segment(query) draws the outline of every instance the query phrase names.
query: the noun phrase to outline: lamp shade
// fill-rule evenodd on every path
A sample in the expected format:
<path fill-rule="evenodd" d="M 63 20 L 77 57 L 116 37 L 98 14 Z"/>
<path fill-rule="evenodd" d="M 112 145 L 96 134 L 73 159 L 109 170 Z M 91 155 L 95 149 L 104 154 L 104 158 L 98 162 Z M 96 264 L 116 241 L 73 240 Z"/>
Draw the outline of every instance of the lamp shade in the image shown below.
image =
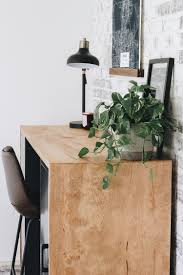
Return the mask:
<path fill-rule="evenodd" d="M 83 69 L 90 69 L 95 68 L 99 66 L 99 60 L 89 52 L 89 43 L 86 39 L 82 39 L 84 40 L 80 41 L 80 46 L 79 51 L 75 54 L 70 56 L 67 61 L 67 65 L 71 66 L 72 67 Z"/>

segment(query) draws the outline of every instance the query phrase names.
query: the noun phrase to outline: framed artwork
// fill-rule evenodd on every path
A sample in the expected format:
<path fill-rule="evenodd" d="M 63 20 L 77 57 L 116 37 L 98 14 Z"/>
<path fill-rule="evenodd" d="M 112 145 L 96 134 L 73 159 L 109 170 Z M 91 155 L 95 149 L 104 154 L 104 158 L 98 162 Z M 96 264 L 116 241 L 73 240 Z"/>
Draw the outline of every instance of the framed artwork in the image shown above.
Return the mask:
<path fill-rule="evenodd" d="M 131 75 L 136 73 L 141 67 L 141 20 L 142 0 L 113 0 L 113 20 L 112 25 L 113 23 L 112 42 L 112 68 L 111 72 L 117 72 L 117 74 L 126 70 L 128 70 L 129 76 L 137 76 L 135 75 Z"/>
<path fill-rule="evenodd" d="M 165 106 L 165 108 L 168 107 L 171 85 L 172 76 L 174 64 L 174 59 L 172 58 L 163 58 L 159 59 L 153 59 L 149 61 L 147 84 L 155 88 L 154 92 L 154 96 L 162 102 Z"/>
<path fill-rule="evenodd" d="M 172 58 L 163 58 L 159 59 L 153 59 L 149 61 L 148 75 L 147 80 L 147 84 L 153 87 L 154 88 L 153 95 L 154 97 L 158 99 L 163 103 L 164 103 L 165 109 L 168 109 L 170 94 L 172 77 L 174 64 L 174 59 Z M 163 148 L 164 144 L 164 139 L 163 141 L 157 149 L 157 150 L 156 154 L 158 159 L 161 159 L 162 157 Z"/>

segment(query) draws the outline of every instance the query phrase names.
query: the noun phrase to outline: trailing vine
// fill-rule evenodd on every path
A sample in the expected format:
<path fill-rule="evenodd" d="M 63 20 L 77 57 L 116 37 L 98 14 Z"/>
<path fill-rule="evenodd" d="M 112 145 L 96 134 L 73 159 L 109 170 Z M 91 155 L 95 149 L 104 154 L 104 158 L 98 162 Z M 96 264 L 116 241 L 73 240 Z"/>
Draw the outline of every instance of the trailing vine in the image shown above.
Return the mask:
<path fill-rule="evenodd" d="M 151 158 L 151 154 L 149 152 L 145 152 L 144 147 L 147 140 L 151 142 L 154 147 L 159 147 L 163 143 L 164 135 L 167 129 L 174 130 L 174 124 L 168 115 L 164 107 L 164 104 L 154 97 L 152 91 L 155 89 L 146 85 L 139 85 L 134 81 L 130 81 L 131 85 L 127 93 L 123 96 L 119 93 L 116 92 L 112 93 L 112 102 L 108 105 L 102 102 L 97 106 L 94 115 L 93 125 L 90 129 L 88 137 L 93 138 L 94 137 L 98 139 L 92 153 L 99 154 L 105 149 L 107 154 L 106 161 L 106 174 L 102 180 L 102 186 L 104 190 L 109 187 L 112 176 L 116 175 L 119 167 L 123 159 L 123 154 L 125 147 L 130 146 L 134 142 L 131 138 L 131 132 L 133 131 L 135 136 L 143 140 L 142 155 L 142 161 L 144 162 Z M 81 159 L 89 153 L 89 149 L 87 147 L 83 147 L 80 151 L 78 155 Z"/>

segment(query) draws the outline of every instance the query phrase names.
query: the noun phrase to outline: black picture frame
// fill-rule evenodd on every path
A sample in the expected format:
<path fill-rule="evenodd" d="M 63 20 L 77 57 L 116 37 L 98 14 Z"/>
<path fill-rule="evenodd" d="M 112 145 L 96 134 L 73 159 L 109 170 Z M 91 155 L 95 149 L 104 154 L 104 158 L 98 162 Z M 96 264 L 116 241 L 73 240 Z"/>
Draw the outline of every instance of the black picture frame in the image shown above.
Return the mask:
<path fill-rule="evenodd" d="M 173 72 L 174 64 L 174 58 L 163 58 L 159 59 L 151 59 L 149 62 L 148 72 L 147 81 L 147 85 L 151 86 L 155 88 L 156 89 L 152 92 L 154 97 L 157 98 L 158 95 L 158 97 L 164 105 L 165 109 L 165 110 L 169 111 L 168 110 L 170 95 L 171 85 Z M 156 155 L 157 159 L 162 159 L 163 148 L 164 144 L 164 139 L 162 143 L 157 149 L 157 151 Z M 153 66 L 157 66 L 156 70 L 157 76 L 157 88 L 156 85 L 152 80 L 153 78 Z M 163 78 L 162 76 L 162 81 L 164 84 L 163 88 L 158 91 L 157 89 L 161 76 L 161 69 L 163 68 L 162 72 Z M 158 64 L 160 69 L 158 70 Z M 164 68 L 163 66 L 164 63 Z"/>
<path fill-rule="evenodd" d="M 163 91 L 160 91 L 164 94 L 158 96 L 163 99 L 161 100 L 167 110 L 168 107 L 170 95 L 171 85 L 172 78 L 174 65 L 174 58 L 161 58 L 159 59 L 151 59 L 149 62 L 148 74 L 147 81 L 147 85 L 154 87 L 156 90 L 157 86 L 152 83 L 153 71 L 153 66 L 158 65 L 158 64 L 161 65 L 165 64 L 165 69 L 164 67 L 165 72 L 164 79 L 161 80 L 164 81 L 164 86 Z M 157 90 L 156 93 L 155 97 L 157 97 L 157 92 L 158 94 Z"/>

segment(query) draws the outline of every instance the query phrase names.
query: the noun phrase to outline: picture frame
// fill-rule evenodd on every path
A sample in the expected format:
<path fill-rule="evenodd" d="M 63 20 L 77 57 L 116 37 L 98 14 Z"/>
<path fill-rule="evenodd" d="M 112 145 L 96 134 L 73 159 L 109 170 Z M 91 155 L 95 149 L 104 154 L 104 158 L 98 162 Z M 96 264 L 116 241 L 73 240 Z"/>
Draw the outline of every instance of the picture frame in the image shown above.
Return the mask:
<path fill-rule="evenodd" d="M 174 64 L 174 58 L 162 58 L 158 59 L 153 59 L 149 60 L 148 74 L 147 79 L 147 85 L 148 85 L 154 88 L 154 90 L 150 92 L 154 97 L 158 99 L 164 104 L 165 110 L 168 110 L 170 95 L 171 85 L 173 72 Z M 162 156 L 164 144 L 164 139 L 163 141 L 157 149 L 156 155 L 158 159 L 162 159 Z"/>
<path fill-rule="evenodd" d="M 144 71 L 142 68 L 142 20 L 143 0 L 113 0 L 112 33 L 112 66 L 109 70 L 110 75 L 117 75 L 133 77 L 144 77 Z"/>
<path fill-rule="evenodd" d="M 164 103 L 165 108 L 168 108 L 169 100 L 170 96 L 171 84 L 173 72 L 174 64 L 174 58 L 162 58 L 158 59 L 153 59 L 149 60 L 148 74 L 147 79 L 147 85 L 151 86 L 155 88 L 154 95 L 157 98 L 163 103 Z"/>

